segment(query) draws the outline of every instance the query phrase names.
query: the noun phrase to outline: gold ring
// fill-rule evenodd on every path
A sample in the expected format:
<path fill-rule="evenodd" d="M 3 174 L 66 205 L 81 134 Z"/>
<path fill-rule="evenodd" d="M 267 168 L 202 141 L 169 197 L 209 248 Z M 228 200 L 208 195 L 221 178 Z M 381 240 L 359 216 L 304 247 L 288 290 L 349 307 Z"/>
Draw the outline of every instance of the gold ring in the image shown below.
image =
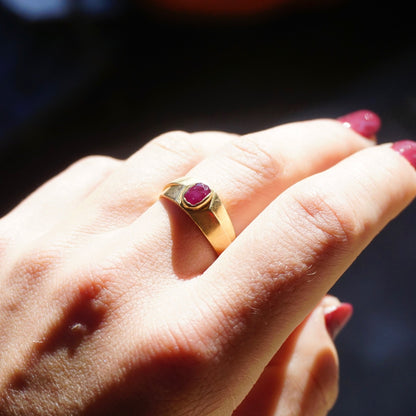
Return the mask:
<path fill-rule="evenodd" d="M 191 178 L 180 178 L 165 186 L 161 196 L 166 198 L 172 201 L 185 211 L 199 228 L 215 250 L 217 254 L 222 253 L 231 243 L 235 238 L 235 231 L 229 216 L 225 208 L 217 194 L 210 187 L 204 183 L 196 181 Z"/>

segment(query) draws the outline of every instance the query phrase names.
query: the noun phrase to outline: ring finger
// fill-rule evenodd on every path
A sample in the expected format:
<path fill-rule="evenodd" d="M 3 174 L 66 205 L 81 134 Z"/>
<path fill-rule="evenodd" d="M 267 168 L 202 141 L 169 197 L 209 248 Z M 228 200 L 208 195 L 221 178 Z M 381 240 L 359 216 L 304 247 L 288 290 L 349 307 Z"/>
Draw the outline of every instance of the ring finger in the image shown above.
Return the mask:
<path fill-rule="evenodd" d="M 355 152 L 375 143 L 334 120 L 316 120 L 289 124 L 261 132 L 234 138 L 217 153 L 205 159 L 186 174 L 212 187 L 220 196 L 230 216 L 237 235 L 272 201 L 284 190 L 301 179 L 326 169 Z M 186 215 L 181 212 L 172 204 L 164 204 L 169 214 L 168 216 L 160 204 L 154 204 L 134 225 L 142 234 L 146 232 L 157 234 L 157 238 L 149 238 L 145 241 L 153 241 L 155 246 L 150 249 L 160 251 L 160 241 L 164 242 L 163 249 L 167 251 L 165 256 L 159 256 L 164 264 L 173 266 L 172 274 L 189 277 L 200 273 L 208 267 L 215 258 L 215 254 L 202 234 Z M 173 262 L 165 261 L 173 256 Z"/>

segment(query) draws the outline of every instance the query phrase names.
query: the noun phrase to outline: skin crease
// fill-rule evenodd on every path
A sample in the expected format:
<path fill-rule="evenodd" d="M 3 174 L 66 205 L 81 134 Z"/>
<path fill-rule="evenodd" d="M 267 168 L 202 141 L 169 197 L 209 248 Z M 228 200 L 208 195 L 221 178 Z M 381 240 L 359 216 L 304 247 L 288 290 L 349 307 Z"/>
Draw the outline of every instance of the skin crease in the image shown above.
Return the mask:
<path fill-rule="evenodd" d="M 325 325 L 325 306 L 339 305 L 338 299 L 323 297 L 350 264 L 383 227 L 413 200 L 416 193 L 416 173 L 411 165 L 388 145 L 377 146 L 336 120 L 316 120 L 289 124 L 239 137 L 217 132 L 196 133 L 171 132 L 154 139 L 124 162 L 95 156 L 76 163 L 32 194 L 0 222 L 0 414 L 5 415 L 232 415 L 242 416 L 263 404 L 263 415 L 326 415 L 337 395 L 338 363 L 335 347 Z M 236 229 L 237 238 L 218 258 L 196 226 L 174 205 L 161 202 L 157 195 L 171 179 L 189 174 L 210 185 L 220 195 Z M 155 163 L 165 168 L 155 171 Z"/>

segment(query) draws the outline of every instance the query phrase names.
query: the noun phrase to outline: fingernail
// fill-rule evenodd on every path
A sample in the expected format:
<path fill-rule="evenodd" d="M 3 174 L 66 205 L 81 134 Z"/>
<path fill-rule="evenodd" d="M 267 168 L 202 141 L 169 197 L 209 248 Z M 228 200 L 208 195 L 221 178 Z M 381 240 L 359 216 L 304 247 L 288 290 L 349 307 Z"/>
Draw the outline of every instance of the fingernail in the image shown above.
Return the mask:
<path fill-rule="evenodd" d="M 328 308 L 324 310 L 325 316 L 325 321 L 328 332 L 333 340 L 335 339 L 350 319 L 352 315 L 353 311 L 353 306 L 348 303 L 341 303 L 340 305 Z"/>
<path fill-rule="evenodd" d="M 405 158 L 407 159 L 412 166 L 416 169 L 416 142 L 408 140 L 402 140 L 404 141 L 400 141 L 393 143 L 392 148 L 399 153 Z"/>
<path fill-rule="evenodd" d="M 381 121 L 379 116 L 373 112 L 369 110 L 359 110 L 340 117 L 336 119 L 344 124 L 347 127 L 352 129 L 361 135 L 367 138 L 375 139 L 375 135 L 379 130 L 381 126 Z"/>

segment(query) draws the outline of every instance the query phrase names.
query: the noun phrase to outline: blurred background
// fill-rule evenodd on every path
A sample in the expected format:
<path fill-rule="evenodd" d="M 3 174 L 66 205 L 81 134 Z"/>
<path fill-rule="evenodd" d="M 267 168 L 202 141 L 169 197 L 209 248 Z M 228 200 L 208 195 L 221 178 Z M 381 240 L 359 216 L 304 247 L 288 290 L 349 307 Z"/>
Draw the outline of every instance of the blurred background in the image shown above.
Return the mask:
<path fill-rule="evenodd" d="M 125 0 L 0 0 L 0 216 L 4 214 L 39 185 L 77 159 L 88 154 L 104 154 L 125 158 L 153 137 L 168 130 L 222 130 L 244 134 L 285 122 L 317 117 L 335 117 L 358 109 L 369 108 L 381 116 L 383 124 L 379 137 L 380 142 L 416 138 L 416 54 L 414 13 L 406 1 L 382 2 L 339 0 L 316 4 L 309 0 L 266 0 L 226 1 L 148 0 L 142 3 Z M 356 306 L 353 319 L 337 340 L 341 361 L 341 387 L 339 399 L 331 416 L 416 415 L 415 387 L 416 361 L 416 273 L 415 250 L 416 206 L 415 202 L 382 232 L 333 289 L 334 294 Z"/>

